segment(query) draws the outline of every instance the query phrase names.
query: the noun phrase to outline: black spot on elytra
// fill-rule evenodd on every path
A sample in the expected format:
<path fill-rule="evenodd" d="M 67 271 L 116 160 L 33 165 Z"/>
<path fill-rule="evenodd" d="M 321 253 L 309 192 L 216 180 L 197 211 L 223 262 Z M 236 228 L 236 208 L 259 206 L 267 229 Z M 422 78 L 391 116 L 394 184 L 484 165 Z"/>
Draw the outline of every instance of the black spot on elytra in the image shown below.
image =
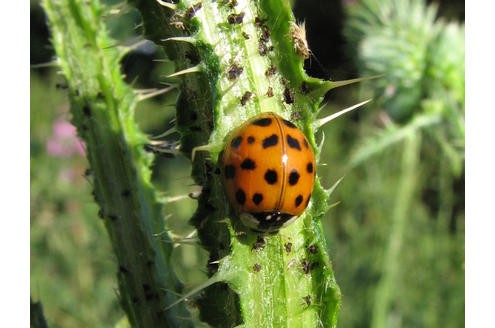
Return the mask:
<path fill-rule="evenodd" d="M 232 165 L 226 165 L 224 171 L 224 175 L 226 179 L 233 179 L 235 176 L 236 171 L 234 166 Z"/>
<path fill-rule="evenodd" d="M 301 149 L 300 144 L 298 140 L 293 138 L 289 135 L 287 135 L 287 142 L 289 146 L 290 147 L 296 149 L 300 151 Z"/>
<path fill-rule="evenodd" d="M 236 148 L 238 148 L 239 147 L 241 143 L 243 138 L 241 137 L 243 136 L 238 136 L 233 139 L 232 139 L 231 143 L 231 147 Z"/>
<path fill-rule="evenodd" d="M 265 117 L 258 119 L 252 123 L 251 123 L 252 125 L 263 126 L 263 127 L 268 126 L 271 124 L 272 124 L 272 119 L 268 117 Z"/>
<path fill-rule="evenodd" d="M 307 165 L 306 169 L 308 173 L 313 173 L 313 165 L 310 161 Z"/>
<path fill-rule="evenodd" d="M 250 158 L 246 158 L 241 164 L 241 168 L 245 170 L 254 170 L 256 166 L 255 162 L 251 159 Z"/>
<path fill-rule="evenodd" d="M 276 183 L 278 178 L 277 177 L 277 172 L 274 170 L 268 169 L 265 173 L 264 178 L 267 183 L 272 185 Z"/>
<path fill-rule="evenodd" d="M 266 149 L 266 148 L 271 147 L 277 145 L 278 141 L 278 137 L 276 134 L 272 134 L 271 136 L 264 139 L 262 143 L 262 147 Z"/>
<path fill-rule="evenodd" d="M 252 198 L 253 202 L 257 205 L 258 205 L 262 202 L 263 198 L 263 195 L 259 193 L 255 193 Z"/>
<path fill-rule="evenodd" d="M 284 119 L 282 120 L 285 125 L 290 128 L 297 128 L 293 123 L 287 120 Z"/>
<path fill-rule="evenodd" d="M 300 176 L 296 169 L 294 169 L 290 172 L 289 177 L 289 183 L 292 187 L 293 186 L 297 184 L 300 177 Z"/>
<path fill-rule="evenodd" d="M 253 144 L 255 142 L 255 138 L 253 136 L 249 136 L 247 139 L 247 141 L 249 144 Z"/>
<path fill-rule="evenodd" d="M 302 202 L 303 201 L 303 197 L 302 195 L 298 195 L 295 200 L 295 206 L 298 207 L 299 207 L 299 206 Z"/>
<path fill-rule="evenodd" d="M 243 189 L 239 188 L 236 193 L 235 196 L 236 200 L 240 205 L 244 205 L 246 200 L 246 195 Z"/>

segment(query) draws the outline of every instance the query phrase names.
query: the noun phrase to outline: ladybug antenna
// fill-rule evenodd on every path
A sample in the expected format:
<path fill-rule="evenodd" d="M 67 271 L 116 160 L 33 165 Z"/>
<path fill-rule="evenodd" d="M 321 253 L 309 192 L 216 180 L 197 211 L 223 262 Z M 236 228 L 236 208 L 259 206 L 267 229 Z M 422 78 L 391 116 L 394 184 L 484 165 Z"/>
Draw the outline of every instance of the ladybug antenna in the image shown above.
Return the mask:
<path fill-rule="evenodd" d="M 369 99 L 362 102 L 342 110 L 336 113 L 330 115 L 321 119 L 317 120 L 316 125 L 317 123 L 317 128 L 319 128 L 325 124 L 342 115 L 360 107 L 370 102 L 373 99 Z"/>

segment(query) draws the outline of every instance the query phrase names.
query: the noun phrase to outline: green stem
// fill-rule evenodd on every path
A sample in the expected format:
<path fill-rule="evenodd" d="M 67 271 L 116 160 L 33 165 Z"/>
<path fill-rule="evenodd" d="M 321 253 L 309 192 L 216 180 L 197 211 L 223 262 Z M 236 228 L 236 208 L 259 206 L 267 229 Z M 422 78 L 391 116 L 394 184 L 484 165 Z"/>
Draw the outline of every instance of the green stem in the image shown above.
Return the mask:
<path fill-rule="evenodd" d="M 139 0 L 132 0 L 142 14 L 146 36 L 164 47 L 166 54 L 176 62 L 176 72 L 195 66 L 195 72 L 181 75 L 179 82 L 181 92 L 177 106 L 177 126 L 181 134 L 181 149 L 189 158 L 194 147 L 202 146 L 210 152 L 196 152 L 193 164 L 193 177 L 202 188 L 197 211 L 191 221 L 196 226 L 202 245 L 210 254 L 208 261 L 209 275 L 223 281 L 205 289 L 197 302 L 201 319 L 216 327 L 232 327 L 242 323 L 247 327 L 335 327 L 340 303 L 340 293 L 334 278 L 320 221 L 328 206 L 328 194 L 317 181 L 308 210 L 293 224 L 274 235 L 263 236 L 261 241 L 253 233 L 239 231 L 236 217 L 232 214 L 224 193 L 220 177 L 215 174 L 217 159 L 226 136 L 243 121 L 261 112 L 272 111 L 292 120 L 304 131 L 316 153 L 317 149 L 314 135 L 316 114 L 324 93 L 334 85 L 325 81 L 309 78 L 302 69 L 303 62 L 295 49 L 291 32 L 295 21 L 288 2 L 281 0 L 196 1 L 184 0 L 177 3 L 175 9 L 156 7 L 156 3 Z M 252 95 L 243 102 L 242 98 L 248 91 Z M 199 62 L 191 61 L 191 54 L 195 54 Z"/>
<path fill-rule="evenodd" d="M 152 156 L 143 151 L 148 139 L 138 128 L 134 120 L 134 111 L 139 97 L 123 80 L 120 70 L 120 60 L 127 50 L 115 47 L 116 41 L 111 39 L 101 18 L 108 9 L 97 0 L 83 1 L 72 0 L 58 1 L 43 0 L 43 4 L 48 17 L 58 64 L 68 81 L 73 122 L 77 127 L 79 135 L 84 139 L 93 177 L 94 195 L 100 207 L 99 215 L 104 221 L 116 255 L 118 266 L 119 297 L 130 323 L 136 327 L 190 327 L 184 303 L 165 312 L 166 306 L 174 302 L 183 289 L 170 265 L 171 243 L 164 227 L 161 206 L 156 199 L 154 190 L 150 182 Z"/>
<path fill-rule="evenodd" d="M 398 274 L 401 262 L 400 257 L 405 232 L 410 214 L 410 209 L 416 186 L 417 173 L 419 160 L 419 154 L 421 142 L 421 136 L 416 133 L 409 133 L 405 139 L 402 155 L 401 170 L 401 178 L 397 190 L 397 195 L 395 200 L 389 238 L 384 254 L 382 278 L 381 278 L 375 294 L 372 316 L 371 328 L 378 328 L 389 327 L 389 313 L 393 299 L 393 291 L 398 281 Z"/>

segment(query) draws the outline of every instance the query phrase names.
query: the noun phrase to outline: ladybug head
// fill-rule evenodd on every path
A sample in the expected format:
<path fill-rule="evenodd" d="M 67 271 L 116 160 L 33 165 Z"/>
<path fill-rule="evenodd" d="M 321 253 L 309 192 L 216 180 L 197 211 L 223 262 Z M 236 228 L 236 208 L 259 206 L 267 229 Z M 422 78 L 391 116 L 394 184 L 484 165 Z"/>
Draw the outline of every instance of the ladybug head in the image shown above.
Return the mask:
<path fill-rule="evenodd" d="M 267 233 L 276 232 L 281 228 L 288 225 L 294 221 L 298 217 L 290 214 L 282 213 L 279 211 L 275 211 L 271 212 L 244 213 L 240 213 L 240 219 L 243 224 L 247 227 L 257 232 Z"/>

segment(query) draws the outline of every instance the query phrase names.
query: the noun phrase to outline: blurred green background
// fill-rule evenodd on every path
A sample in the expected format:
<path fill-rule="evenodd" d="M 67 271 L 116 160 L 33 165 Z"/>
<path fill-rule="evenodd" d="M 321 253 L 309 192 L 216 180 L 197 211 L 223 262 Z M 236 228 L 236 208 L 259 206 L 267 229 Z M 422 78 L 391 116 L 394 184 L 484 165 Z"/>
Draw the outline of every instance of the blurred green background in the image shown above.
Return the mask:
<path fill-rule="evenodd" d="M 327 213 L 324 224 L 335 273 L 344 297 L 338 327 L 464 327 L 464 41 L 458 27 L 432 22 L 420 1 L 292 1 L 297 21 L 306 21 L 307 37 L 314 56 L 305 63 L 308 75 L 336 80 L 383 73 L 380 79 L 331 91 L 328 95 L 321 113 L 322 117 L 370 97 L 374 98 L 372 105 L 333 121 L 318 132 L 317 138 L 324 139 L 318 174 L 327 189 L 340 178 L 346 176 L 331 197 L 331 201 L 338 204 Z M 115 259 L 92 197 L 91 175 L 82 152 L 83 147 L 70 124 L 69 106 L 63 77 L 50 67 L 36 67 L 31 70 L 31 294 L 34 301 L 41 301 L 49 327 L 114 327 L 124 315 L 118 304 Z M 163 52 L 148 43 L 126 57 L 121 69 L 135 88 L 157 88 L 164 74 L 174 69 L 165 61 Z M 189 176 L 190 164 L 185 158 L 160 156 L 154 166 L 154 182 L 164 197 L 185 196 L 196 189 Z M 156 136 L 173 126 L 175 94 L 170 93 L 139 104 L 137 119 L 144 131 Z M 208 256 L 192 241 L 177 247 L 174 256 L 177 273 L 188 289 L 205 279 L 204 270 Z M 37 1 L 31 1 L 31 65 L 51 62 L 53 55 L 43 12 Z M 173 233 L 184 237 L 194 231 L 187 223 L 195 209 L 195 202 L 187 197 L 165 205 L 164 218 Z M 131 9 L 122 14 L 105 18 L 116 40 L 130 43 L 141 33 L 139 16 Z M 439 16 L 446 21 L 463 23 L 464 17 L 464 1 L 437 1 Z M 177 136 L 171 135 L 168 140 L 173 142 Z"/>

